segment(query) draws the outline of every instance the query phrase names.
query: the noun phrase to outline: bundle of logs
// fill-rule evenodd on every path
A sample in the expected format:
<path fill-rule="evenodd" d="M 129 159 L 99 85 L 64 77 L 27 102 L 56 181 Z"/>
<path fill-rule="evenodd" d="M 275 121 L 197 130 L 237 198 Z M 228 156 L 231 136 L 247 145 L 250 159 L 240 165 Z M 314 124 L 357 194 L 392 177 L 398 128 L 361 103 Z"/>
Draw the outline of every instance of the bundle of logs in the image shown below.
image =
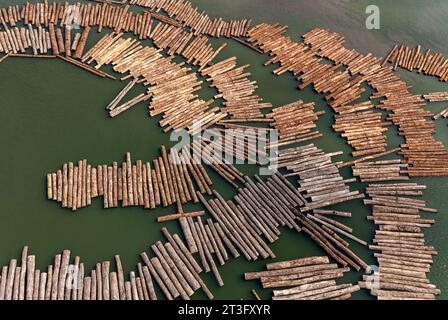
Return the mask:
<path fill-rule="evenodd" d="M 279 150 L 277 159 L 272 159 L 271 163 L 277 162 L 277 168 L 285 168 L 292 172 L 284 176 L 298 176 L 298 181 L 300 186 L 298 190 L 309 200 L 304 207 L 300 208 L 303 212 L 350 200 L 362 198 L 364 195 L 358 191 L 350 191 L 347 184 L 356 181 L 356 178 L 344 180 L 340 174 L 336 163 L 333 163 L 331 157 L 341 154 L 343 152 L 326 153 L 313 144 L 281 150 Z"/>
<path fill-rule="evenodd" d="M 245 185 L 232 200 L 225 201 L 223 197 L 217 192 L 213 191 L 216 198 L 208 201 L 198 192 L 198 197 L 207 210 L 217 222 L 225 235 L 230 241 L 225 241 L 230 251 L 236 253 L 240 252 L 247 260 L 255 260 L 261 258 L 276 257 L 265 241 L 271 243 L 277 240 L 280 233 L 279 226 L 286 226 L 300 230 L 295 221 L 295 216 L 290 207 L 303 204 L 303 198 L 283 176 L 277 173 L 269 177 L 265 182 L 256 176 L 257 182 L 253 182 L 250 178 L 245 177 Z"/>
<path fill-rule="evenodd" d="M 448 108 L 445 109 L 438 113 L 433 116 L 434 121 L 435 120 L 441 117 L 446 118 L 448 118 Z"/>
<path fill-rule="evenodd" d="M 218 161 L 212 165 L 220 167 L 226 166 L 226 162 L 232 162 L 235 158 L 238 163 L 244 163 L 246 160 L 248 164 L 261 164 L 260 159 L 267 159 L 267 152 L 270 140 L 267 136 L 270 132 L 265 128 L 252 127 L 224 122 L 220 122 L 216 123 L 225 127 L 225 129 L 221 128 L 214 128 L 208 132 L 215 134 L 213 139 L 203 136 L 200 138 L 203 143 L 203 149 L 206 153 L 205 155 L 207 158 L 207 153 L 212 154 L 214 149 L 217 151 L 213 157 Z M 240 187 L 234 182 L 237 180 L 244 182 L 241 178 L 230 173 L 227 180 L 236 188 Z M 261 144 L 266 148 L 258 148 Z"/>
<path fill-rule="evenodd" d="M 384 60 L 383 65 L 389 62 L 393 65 L 394 70 L 399 67 L 412 71 L 414 70 L 421 73 L 428 75 L 440 77 L 440 81 L 447 81 L 448 77 L 448 59 L 446 58 L 439 52 L 432 54 L 430 48 L 423 52 L 421 46 L 419 45 L 412 49 L 404 45 L 395 45 L 394 47 Z"/>
<path fill-rule="evenodd" d="M 265 115 L 273 120 L 270 126 L 278 130 L 279 137 L 278 142 L 269 144 L 270 147 L 276 146 L 281 147 L 314 139 L 323 136 L 319 131 L 313 131 L 316 127 L 316 122 L 319 116 L 325 113 L 325 111 L 314 112 L 315 104 L 313 103 L 305 103 L 301 100 L 299 100 L 289 104 L 272 109 L 271 113 Z"/>
<path fill-rule="evenodd" d="M 215 64 L 202 70 L 201 73 L 211 83 L 210 87 L 214 87 L 221 93 L 213 98 L 217 99 L 221 98 L 225 100 L 223 104 L 226 110 L 232 117 L 236 121 L 244 122 L 257 121 L 265 121 L 264 116 L 260 109 L 273 107 L 270 103 L 262 103 L 262 98 L 253 94 L 257 87 L 256 81 L 249 81 L 250 73 L 245 71 L 249 64 L 237 68 L 237 61 L 236 57 L 231 57 Z"/>
<path fill-rule="evenodd" d="M 193 33 L 186 32 L 181 28 L 173 26 L 167 24 L 159 23 L 153 30 L 150 35 L 150 37 L 156 46 L 160 48 L 166 49 L 168 54 L 173 55 L 181 55 L 187 59 L 187 63 L 200 66 L 199 70 L 202 70 L 209 62 L 213 60 L 226 45 L 226 43 L 223 44 L 215 51 L 209 42 L 206 36 L 195 37 L 193 41 L 189 42 L 193 37 Z"/>
<path fill-rule="evenodd" d="M 338 34 L 327 30 L 315 29 L 304 35 L 305 43 L 311 47 L 313 53 L 331 60 L 338 65 L 344 65 L 353 77 L 360 76 L 367 80 L 368 84 L 377 91 L 371 95 L 370 99 L 386 97 L 376 107 L 389 111 L 388 119 L 399 128 L 399 134 L 405 137 L 406 143 L 401 145 L 401 153 L 406 159 L 409 164 L 408 172 L 410 176 L 435 176 L 448 175 L 448 154 L 442 142 L 434 140 L 435 125 L 426 117 L 434 115 L 425 109 L 424 99 L 419 95 L 410 94 L 408 85 L 396 74 L 389 68 L 381 65 L 378 59 L 370 54 L 364 56 L 354 50 L 347 49 L 343 46 L 344 38 Z"/>
<path fill-rule="evenodd" d="M 190 2 L 181 0 L 130 0 L 129 4 L 133 4 L 148 8 L 155 11 L 162 10 L 166 11 L 171 20 L 177 21 L 181 26 L 188 27 L 193 31 L 195 35 L 204 34 L 215 37 L 226 36 L 224 37 L 237 36 L 235 37 L 244 36 L 247 32 L 251 21 L 247 19 L 239 20 L 224 21 L 222 18 L 216 18 L 212 19 L 204 12 L 199 12 L 198 8 L 195 8 Z"/>
<path fill-rule="evenodd" d="M 191 134 L 196 127 L 202 131 L 227 116 L 227 113 L 221 112 L 218 107 L 210 108 L 209 106 L 214 100 L 202 101 L 195 92 L 199 90 L 202 82 L 198 80 L 197 76 L 189 69 L 173 62 L 171 58 L 166 58 L 156 49 L 149 47 L 142 47 L 136 39 L 125 39 L 120 35 L 108 34 L 99 41 L 83 56 L 82 61 L 90 63 L 96 61 L 96 70 L 106 64 L 112 64 L 115 72 L 122 73 L 130 72 L 127 77 L 140 78 L 144 78 L 144 84 L 148 86 L 148 94 L 152 99 L 150 106 L 150 116 L 164 114 L 163 120 L 158 121 L 166 133 L 168 130 L 187 128 Z"/>
<path fill-rule="evenodd" d="M 201 152 L 201 156 L 205 163 L 211 167 L 214 171 L 236 189 L 240 188 L 239 183 L 244 183 L 244 175 L 231 164 L 233 162 L 233 158 L 244 160 L 251 160 L 249 153 L 255 152 L 252 150 L 248 150 L 249 146 L 246 142 L 244 138 L 239 136 L 233 137 L 231 133 L 226 132 L 224 136 L 220 136 L 218 139 L 213 141 L 202 136 L 199 143 Z M 235 153 L 228 149 L 234 148 Z M 221 152 L 223 155 L 228 158 L 222 158 Z M 224 143 L 230 143 L 227 145 Z"/>
<path fill-rule="evenodd" d="M 213 299 L 213 295 L 199 275 L 203 270 L 177 234 L 171 235 L 166 228 L 162 228 L 162 232 L 168 241 L 164 243 L 159 241 L 150 246 L 155 256 L 150 258 L 146 252 L 141 253 L 142 263 L 137 264 L 137 274 L 134 270 L 129 272 L 129 278 L 126 282 L 121 260 L 119 254 L 114 257 L 116 271 L 112 271 L 110 261 L 98 262 L 89 274 L 78 255 L 71 262 L 71 250 L 66 250 L 54 257 L 54 264 L 48 266 L 46 272 L 36 269 L 36 256 L 28 254 L 28 247 L 24 247 L 20 265 L 16 259 L 12 259 L 8 266 L 4 266 L 1 271 L 0 282 L 0 300 L 158 300 L 156 284 L 167 299 L 171 300 L 178 297 L 187 300 L 201 287 L 209 299 Z M 206 225 L 207 233 L 211 230 L 216 230 Z"/>
<path fill-rule="evenodd" d="M 40 25 L 35 28 L 30 24 L 25 27 L 16 27 L 0 32 L 0 52 L 10 52 L 15 54 L 20 53 L 24 54 L 29 47 L 32 51 L 34 56 L 42 56 L 42 54 L 48 54 L 51 49 L 54 56 L 63 53 L 68 57 L 72 56 L 77 59 L 82 55 L 90 32 L 90 27 L 86 27 L 82 32 L 71 32 L 72 29 L 68 27 L 62 28 L 56 27 L 51 22 L 47 30 Z"/>
<path fill-rule="evenodd" d="M 409 165 L 402 160 L 398 159 L 392 160 L 383 160 L 371 162 L 365 162 L 357 163 L 352 166 L 353 176 L 358 176 L 362 182 L 383 181 L 387 181 L 408 180 L 409 178 L 407 170 Z"/>
<path fill-rule="evenodd" d="M 249 30 L 249 42 L 260 47 L 263 52 L 267 52 L 274 57 L 263 64 L 267 65 L 275 63 L 280 63 L 280 67 L 274 70 L 273 73 L 279 75 L 289 71 L 299 78 L 302 82 L 299 86 L 300 90 L 312 83 L 317 93 L 326 93 L 325 99 L 329 101 L 330 106 L 335 109 L 338 107 L 349 104 L 358 99 L 365 90 L 361 85 L 365 78 L 359 76 L 353 77 L 347 70 L 339 71 L 343 65 L 338 64 L 334 65 L 321 63 L 321 60 L 316 58 L 314 52 L 309 50 L 309 47 L 303 43 L 298 43 L 283 34 L 287 31 L 287 26 L 282 26 L 277 24 L 273 25 L 263 23 Z"/>
<path fill-rule="evenodd" d="M 351 267 L 358 271 L 362 268 L 368 270 L 368 265 L 349 248 L 349 243 L 340 236 L 341 235 L 362 245 L 367 247 L 367 243 L 352 234 L 353 230 L 344 224 L 319 213 L 318 209 L 312 214 L 304 214 L 296 209 L 292 209 L 297 215 L 302 231 L 325 251 L 330 256 L 343 267 Z"/>
<path fill-rule="evenodd" d="M 161 146 L 161 156 L 153 161 L 144 163 L 139 159 L 133 165 L 130 152 L 126 154 L 126 161 L 119 166 L 116 161 L 111 165 L 99 165 L 95 168 L 88 164 L 86 160 L 78 160 L 78 167 L 72 163 L 65 163 L 62 168 L 56 172 L 47 175 L 47 198 L 61 203 L 62 207 L 76 210 L 90 205 L 93 197 L 103 196 L 104 209 L 118 207 L 121 200 L 121 206 L 142 206 L 146 209 L 151 209 L 161 205 L 165 207 L 175 203 L 178 198 L 182 204 L 190 201 L 197 202 L 196 191 L 212 194 L 210 187 L 212 182 L 205 169 L 201 164 L 188 160 L 188 153 L 179 153 L 172 149 L 169 154 L 164 146 Z"/>
<path fill-rule="evenodd" d="M 448 101 L 448 92 L 444 92 L 434 92 L 426 94 L 423 95 L 423 98 L 428 101 L 431 102 L 437 102 L 444 101 Z"/>
<path fill-rule="evenodd" d="M 437 254 L 433 247 L 426 245 L 422 229 L 430 227 L 434 223 L 433 219 L 421 218 L 420 211 L 433 212 L 437 211 L 426 207 L 425 201 L 402 196 L 419 196 L 426 187 L 412 183 L 399 183 L 397 184 L 370 184 L 367 188 L 367 193 L 371 199 L 366 199 L 364 203 L 372 205 L 372 215 L 367 218 L 380 227 L 375 233 L 374 242 L 369 248 L 380 252 L 374 254 L 378 261 L 378 270 L 372 275 L 364 276 L 364 281 L 360 283 L 361 287 L 367 287 L 379 300 L 400 300 L 433 299 L 441 291 L 427 279 L 427 275 L 433 262 L 432 256 Z"/>
<path fill-rule="evenodd" d="M 348 268 L 338 268 L 337 264 L 331 264 L 327 256 L 312 256 L 293 260 L 270 263 L 266 265 L 267 271 L 253 272 L 249 272 L 245 273 L 245 280 L 251 280 L 260 279 L 263 288 L 280 288 L 289 287 L 291 288 L 273 290 L 273 300 L 342 300 L 349 299 L 353 293 L 360 289 L 359 285 L 345 284 L 341 284 L 337 285 L 335 279 L 341 278 Z"/>
<path fill-rule="evenodd" d="M 12 5 L 0 11 L 0 22 L 7 30 L 7 24 L 14 26 L 20 22 L 46 25 L 60 21 L 62 25 L 69 24 L 73 21 L 83 27 L 87 26 L 98 25 L 100 33 L 103 27 L 109 27 L 114 29 L 118 32 L 122 30 L 130 31 L 147 35 L 150 28 L 147 28 L 151 21 L 151 17 L 160 21 L 165 24 L 169 24 L 179 27 L 185 26 L 194 31 L 194 35 L 204 34 L 217 37 L 223 36 L 228 37 L 233 36 L 237 37 L 245 35 L 250 24 L 248 19 L 225 21 L 221 18 L 210 19 L 206 13 L 199 13 L 197 8 L 193 8 L 190 2 L 184 1 L 162 1 L 156 0 L 144 1 L 131 1 L 130 4 L 135 4 L 158 10 L 162 9 L 168 12 L 169 17 L 156 12 L 144 12 L 140 14 L 136 14 L 129 10 L 131 6 L 115 6 L 106 2 L 94 4 L 89 3 L 85 4 L 78 3 L 74 4 L 54 2 L 50 4 L 45 0 L 41 3 L 26 3 L 26 5 Z"/>
<path fill-rule="evenodd" d="M 368 110 L 375 107 L 369 102 L 352 105 L 347 105 L 337 109 L 338 114 L 335 117 L 335 123 L 332 127 L 337 132 L 341 132 L 341 136 L 347 139 L 348 143 L 356 150 L 352 152 L 352 156 L 364 156 L 384 152 L 387 146 L 386 142 L 387 138 L 385 135 L 387 131 L 386 126 L 390 124 L 386 122 L 382 122 L 381 117 L 382 117 L 381 113 L 375 112 Z"/>

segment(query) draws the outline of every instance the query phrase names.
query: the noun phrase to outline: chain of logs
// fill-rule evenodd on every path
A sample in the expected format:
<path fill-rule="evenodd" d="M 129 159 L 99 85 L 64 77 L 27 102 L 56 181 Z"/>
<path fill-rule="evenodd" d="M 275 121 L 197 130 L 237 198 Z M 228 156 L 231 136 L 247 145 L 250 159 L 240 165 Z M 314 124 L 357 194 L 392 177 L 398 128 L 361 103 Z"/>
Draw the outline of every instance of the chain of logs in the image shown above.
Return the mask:
<path fill-rule="evenodd" d="M 350 298 L 352 294 L 360 289 L 359 285 L 345 284 L 336 284 L 335 280 L 342 277 L 345 272 L 349 271 L 348 267 L 338 268 L 337 264 L 332 264 L 327 256 L 312 256 L 303 258 L 266 264 L 266 271 L 252 272 L 248 272 L 244 275 L 246 280 L 254 280 L 259 279 L 263 288 L 282 288 L 280 289 L 274 289 L 272 299 L 275 300 L 345 300 Z"/>
<path fill-rule="evenodd" d="M 270 126 L 278 130 L 279 138 L 277 143 L 270 144 L 270 148 L 274 146 L 281 147 L 315 139 L 323 135 L 318 131 L 313 131 L 316 127 L 316 122 L 319 116 L 325 113 L 325 111 L 314 112 L 315 104 L 313 103 L 305 103 L 301 100 L 298 100 L 289 104 L 271 109 L 273 110 L 265 117 L 273 119 L 273 121 Z"/>
<path fill-rule="evenodd" d="M 59 202 L 63 208 L 75 210 L 91 205 L 93 199 L 102 195 L 104 208 L 113 208 L 118 207 L 121 200 L 121 207 L 134 206 L 141 206 L 148 210 L 160 205 L 166 207 L 175 203 L 178 198 L 182 204 L 192 201 L 198 203 L 196 192 L 212 194 L 210 187 L 213 183 L 202 164 L 187 160 L 186 154 L 178 153 L 172 148 L 169 153 L 163 145 L 161 151 L 161 156 L 151 162 L 144 162 L 137 160 L 133 165 L 130 152 L 126 153 L 126 161 L 119 165 L 116 161 L 111 165 L 103 165 L 93 166 L 85 160 L 79 160 L 76 166 L 73 162 L 65 163 L 62 168 L 56 172 L 47 174 L 47 198 Z"/>
<path fill-rule="evenodd" d="M 386 57 L 383 62 L 384 66 L 388 62 L 392 64 L 394 71 L 398 67 L 400 67 L 410 71 L 414 71 L 427 75 L 439 77 L 441 81 L 447 81 L 448 77 L 448 59 L 443 56 L 442 53 L 438 52 L 431 54 L 430 48 L 423 52 L 421 46 L 419 45 L 412 49 L 404 45 L 396 45 Z"/>
<path fill-rule="evenodd" d="M 370 198 L 363 201 L 372 206 L 372 215 L 367 217 L 379 227 L 376 231 L 373 243 L 369 248 L 378 252 L 374 254 L 378 262 L 378 269 L 373 274 L 365 276 L 360 286 L 369 289 L 379 300 L 401 300 L 434 299 L 441 291 L 426 278 L 433 261 L 432 257 L 437 254 L 434 248 L 425 244 L 425 239 L 422 229 L 429 228 L 435 220 L 421 217 L 421 212 L 436 212 L 436 210 L 426 207 L 425 201 L 408 197 L 412 196 L 420 196 L 426 187 L 415 183 L 396 183 L 392 184 L 369 184 L 366 191 Z"/>
<path fill-rule="evenodd" d="M 148 8 L 153 11 L 164 10 L 173 21 L 177 21 L 176 26 L 180 26 L 189 27 L 195 35 L 203 34 L 215 37 L 225 36 L 226 37 L 236 36 L 237 37 L 245 35 L 250 25 L 251 20 L 246 19 L 226 21 L 221 18 L 216 18 L 212 19 L 204 12 L 200 12 L 199 9 L 194 7 L 190 2 L 181 0 L 130 0 L 130 5 L 137 5 Z M 162 15 L 162 19 L 166 19 L 166 17 Z"/>

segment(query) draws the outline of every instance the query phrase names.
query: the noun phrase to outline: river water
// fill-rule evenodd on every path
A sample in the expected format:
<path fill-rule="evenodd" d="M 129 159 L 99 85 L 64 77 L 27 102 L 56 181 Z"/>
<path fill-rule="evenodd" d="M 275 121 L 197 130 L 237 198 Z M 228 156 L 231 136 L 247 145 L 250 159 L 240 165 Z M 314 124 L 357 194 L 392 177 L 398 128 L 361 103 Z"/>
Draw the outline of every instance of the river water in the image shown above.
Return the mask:
<path fill-rule="evenodd" d="M 0 64 L 0 143 L 2 150 L 0 161 L 0 204 L 0 265 L 5 265 L 13 257 L 19 258 L 22 246 L 29 245 L 31 254 L 35 253 L 38 267 L 42 269 L 52 262 L 54 255 L 69 248 L 73 255 L 79 255 L 89 271 L 97 261 L 112 260 L 115 253 L 120 255 L 126 270 L 133 270 L 139 260 L 139 253 L 148 249 L 151 244 L 164 238 L 155 217 L 175 211 L 174 207 L 149 211 L 137 208 L 102 209 L 102 201 L 96 198 L 91 206 L 73 213 L 46 199 L 46 173 L 59 169 L 63 163 L 86 158 L 93 165 L 122 161 L 127 150 L 132 152 L 133 159 L 151 160 L 159 154 L 160 144 L 173 145 L 157 124 L 158 118 L 148 118 L 146 104 L 141 104 L 113 119 L 108 118 L 105 107 L 123 86 L 123 82 L 99 78 L 62 61 L 53 59 L 27 59 L 9 58 Z M 409 46 L 419 44 L 448 56 L 447 25 L 448 2 L 440 0 L 427 1 L 409 0 L 392 1 L 276 0 L 201 0 L 192 2 L 212 16 L 233 19 L 251 17 L 255 23 L 263 22 L 287 24 L 289 28 L 288 34 L 298 41 L 302 34 L 314 27 L 329 28 L 344 35 L 348 47 L 383 57 L 396 42 L 403 42 Z M 228 41 L 229 45 L 219 57 L 237 56 L 240 64 L 251 63 L 249 70 L 259 86 L 257 94 L 276 106 L 300 99 L 315 102 L 318 110 L 325 110 L 326 114 L 318 119 L 318 129 L 325 136 L 313 142 L 327 152 L 341 150 L 345 153 L 338 160 L 349 160 L 351 148 L 331 128 L 333 113 L 320 96 L 307 87 L 303 92 L 296 89 L 297 82 L 289 73 L 279 77 L 272 74 L 273 66 L 265 67 L 261 64 L 268 59 L 233 41 Z M 413 179 L 428 186 L 423 198 L 430 206 L 438 209 L 439 213 L 424 216 L 436 217 L 436 224 L 425 232 L 427 241 L 439 251 L 429 278 L 443 291 L 439 298 L 447 299 L 448 295 L 447 263 L 448 243 L 446 233 L 448 222 L 445 210 L 448 192 L 447 177 Z M 247 262 L 241 258 L 232 260 L 220 269 L 226 286 L 219 288 L 211 275 L 205 275 L 206 282 L 218 299 L 253 299 L 250 289 L 255 288 L 264 299 L 270 297 L 270 290 L 262 290 L 256 281 L 246 282 L 243 278 L 244 272 L 263 270 L 266 261 Z M 280 239 L 272 245 L 278 261 L 314 255 L 324 255 L 323 251 L 304 235 L 284 229 Z M 370 209 L 359 201 L 352 201 L 330 207 L 352 212 L 352 218 L 339 220 L 354 228 L 355 235 L 367 241 L 372 240 L 374 225 L 365 219 Z M 399 70 L 400 75 L 411 85 L 414 93 L 448 90 L 448 85 L 434 78 Z M 377 4 L 381 11 L 381 30 L 367 30 L 364 25 L 366 16 L 365 7 L 370 4 Z M 216 189 L 229 199 L 233 194 L 233 189 L 223 180 L 210 171 Z M 376 263 L 371 251 L 351 241 L 351 247 L 369 264 Z M 436 121 L 438 139 L 448 145 L 448 131 L 446 119 Z M 394 128 L 390 128 L 388 144 L 391 149 L 402 142 Z M 350 272 L 340 282 L 355 282 L 361 279 L 361 273 Z M 447 107 L 444 103 L 430 103 L 427 108 L 435 112 Z M 354 294 L 355 299 L 370 299 L 366 290 Z M 248 174 L 256 174 L 256 168 L 244 166 L 240 169 Z M 205 98 L 213 95 L 212 89 L 204 88 L 200 94 Z M 173 232 L 179 230 L 176 221 L 165 225 Z M 93 32 L 87 48 L 102 35 Z M 0 0 L 0 6 L 23 2 Z M 133 89 L 131 96 L 143 91 L 143 87 Z M 363 183 L 353 184 L 351 188 L 363 188 Z M 343 173 L 346 177 L 350 177 L 350 169 L 346 168 Z M 226 40 L 214 39 L 212 43 L 217 45 Z M 193 298 L 204 298 L 201 292 Z M 191 204 L 186 210 L 196 208 Z"/>

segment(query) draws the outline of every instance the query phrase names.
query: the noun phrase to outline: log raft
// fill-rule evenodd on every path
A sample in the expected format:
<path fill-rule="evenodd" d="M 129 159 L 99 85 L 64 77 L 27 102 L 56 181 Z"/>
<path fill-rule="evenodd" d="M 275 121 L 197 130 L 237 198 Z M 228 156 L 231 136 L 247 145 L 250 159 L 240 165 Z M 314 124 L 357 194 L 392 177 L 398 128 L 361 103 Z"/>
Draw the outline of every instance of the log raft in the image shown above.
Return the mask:
<path fill-rule="evenodd" d="M 374 254 L 378 262 L 378 270 L 373 274 L 364 276 L 359 285 L 370 290 L 371 294 L 381 300 L 427 299 L 432 300 L 441 292 L 436 286 L 430 283 L 427 276 L 433 261 L 432 257 L 437 254 L 433 247 L 425 244 L 423 228 L 428 228 L 434 223 L 433 219 L 421 218 L 420 211 L 435 211 L 428 208 L 423 200 L 402 196 L 419 196 L 426 187 L 415 183 L 397 183 L 393 184 L 369 184 L 366 191 L 370 198 L 363 201 L 372 206 L 372 215 L 366 218 L 373 222 L 378 228 L 375 233 L 373 244 L 368 247 L 378 252 Z"/>
<path fill-rule="evenodd" d="M 345 284 L 337 285 L 335 279 L 341 278 L 348 268 L 338 268 L 336 264 L 331 264 L 327 256 L 316 256 L 268 264 L 266 266 L 267 271 L 253 272 L 245 273 L 245 279 L 250 280 L 259 279 L 263 288 L 274 288 L 272 300 L 318 300 L 341 299 L 346 299 L 350 298 L 352 294 L 360 289 L 359 285 Z"/>
<path fill-rule="evenodd" d="M 154 170 L 149 162 L 145 163 L 138 159 L 133 166 L 130 152 L 126 156 L 126 161 L 119 165 L 116 161 L 111 165 L 99 165 L 95 168 L 85 160 L 79 161 L 77 166 L 72 162 L 63 164 L 62 169 L 47 175 L 47 198 L 56 201 L 63 207 L 74 211 L 89 206 L 94 198 L 102 196 L 104 208 L 113 208 L 118 207 L 121 200 L 121 206 L 141 206 L 147 209 L 152 209 L 161 204 L 165 207 L 174 204 L 182 205 L 190 201 L 198 202 L 196 191 L 212 194 L 211 187 L 213 183 L 202 164 L 190 162 L 187 157 L 173 149 L 168 154 L 162 145 L 162 156 L 154 162 Z M 227 170 L 242 180 L 242 174 L 237 169 L 230 165 L 226 165 Z M 181 218 L 180 211 L 178 213 L 170 216 L 159 218 L 160 222 Z M 202 211 L 191 213 L 184 213 L 182 217 L 203 215 Z"/>

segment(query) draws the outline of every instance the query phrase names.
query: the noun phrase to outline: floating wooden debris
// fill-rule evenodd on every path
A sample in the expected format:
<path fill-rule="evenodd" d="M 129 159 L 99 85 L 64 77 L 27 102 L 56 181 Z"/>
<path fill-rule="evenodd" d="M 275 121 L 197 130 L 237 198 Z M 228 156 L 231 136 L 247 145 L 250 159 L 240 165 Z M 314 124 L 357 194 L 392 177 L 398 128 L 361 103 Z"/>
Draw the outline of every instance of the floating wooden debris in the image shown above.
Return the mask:
<path fill-rule="evenodd" d="M 279 107 L 272 109 L 272 112 L 266 115 L 267 118 L 271 118 L 275 121 L 269 124 L 279 131 L 279 141 L 274 146 L 280 147 L 314 139 L 322 136 L 322 134 L 317 131 L 311 131 L 316 128 L 316 122 L 319 116 L 325 113 L 324 111 L 320 112 L 314 112 L 315 107 L 314 103 L 305 103 L 301 100 Z M 273 147 L 273 142 L 268 146 Z"/>
<path fill-rule="evenodd" d="M 304 258 L 267 264 L 267 271 L 253 272 L 245 273 L 245 279 L 248 280 L 260 279 L 263 288 L 275 288 L 292 287 L 285 289 L 277 289 L 273 290 L 273 300 L 333 300 L 346 299 L 350 298 L 352 294 L 360 289 L 359 285 L 345 284 L 337 285 L 335 279 L 340 278 L 350 269 L 346 268 L 340 268 L 335 264 L 331 264 L 327 256 L 314 256 Z"/>
<path fill-rule="evenodd" d="M 353 175 L 360 177 L 361 182 L 384 181 L 388 181 L 407 180 L 410 178 L 407 174 L 408 165 L 398 158 L 394 160 L 384 160 L 372 162 L 367 162 L 357 163 L 352 166 Z"/>
<path fill-rule="evenodd" d="M 238 189 L 240 186 L 235 182 L 240 182 L 244 183 L 244 174 L 239 171 L 235 166 L 229 163 L 226 163 L 225 159 L 220 158 L 216 159 L 211 156 L 215 147 L 221 148 L 220 151 L 225 146 L 222 144 L 226 142 L 224 141 L 218 140 L 213 142 L 209 141 L 202 143 L 201 147 L 202 152 L 201 154 L 203 161 L 207 164 L 219 175 L 235 188 Z M 187 158 L 192 162 L 194 158 L 194 155 L 188 155 Z M 246 158 L 243 156 L 244 160 Z M 241 152 L 241 149 L 238 150 Z M 194 142 L 193 147 L 194 149 Z M 241 153 L 238 154 L 241 155 Z"/>
<path fill-rule="evenodd" d="M 372 215 L 367 217 L 378 226 L 373 240 L 374 244 L 368 247 L 381 252 L 374 254 L 378 261 L 378 270 L 371 275 L 364 276 L 360 286 L 370 289 L 371 294 L 375 296 L 380 300 L 397 300 L 434 299 L 441 291 L 426 278 L 433 261 L 432 256 L 437 254 L 434 248 L 425 244 L 425 239 L 422 229 L 430 227 L 434 223 L 433 219 L 421 218 L 420 211 L 434 212 L 435 210 L 426 207 L 425 201 L 413 198 L 399 197 L 403 195 L 418 195 L 427 187 L 413 183 L 398 183 L 396 184 L 370 184 L 367 189 L 367 194 L 372 198 L 364 200 L 366 204 L 372 205 Z"/>

